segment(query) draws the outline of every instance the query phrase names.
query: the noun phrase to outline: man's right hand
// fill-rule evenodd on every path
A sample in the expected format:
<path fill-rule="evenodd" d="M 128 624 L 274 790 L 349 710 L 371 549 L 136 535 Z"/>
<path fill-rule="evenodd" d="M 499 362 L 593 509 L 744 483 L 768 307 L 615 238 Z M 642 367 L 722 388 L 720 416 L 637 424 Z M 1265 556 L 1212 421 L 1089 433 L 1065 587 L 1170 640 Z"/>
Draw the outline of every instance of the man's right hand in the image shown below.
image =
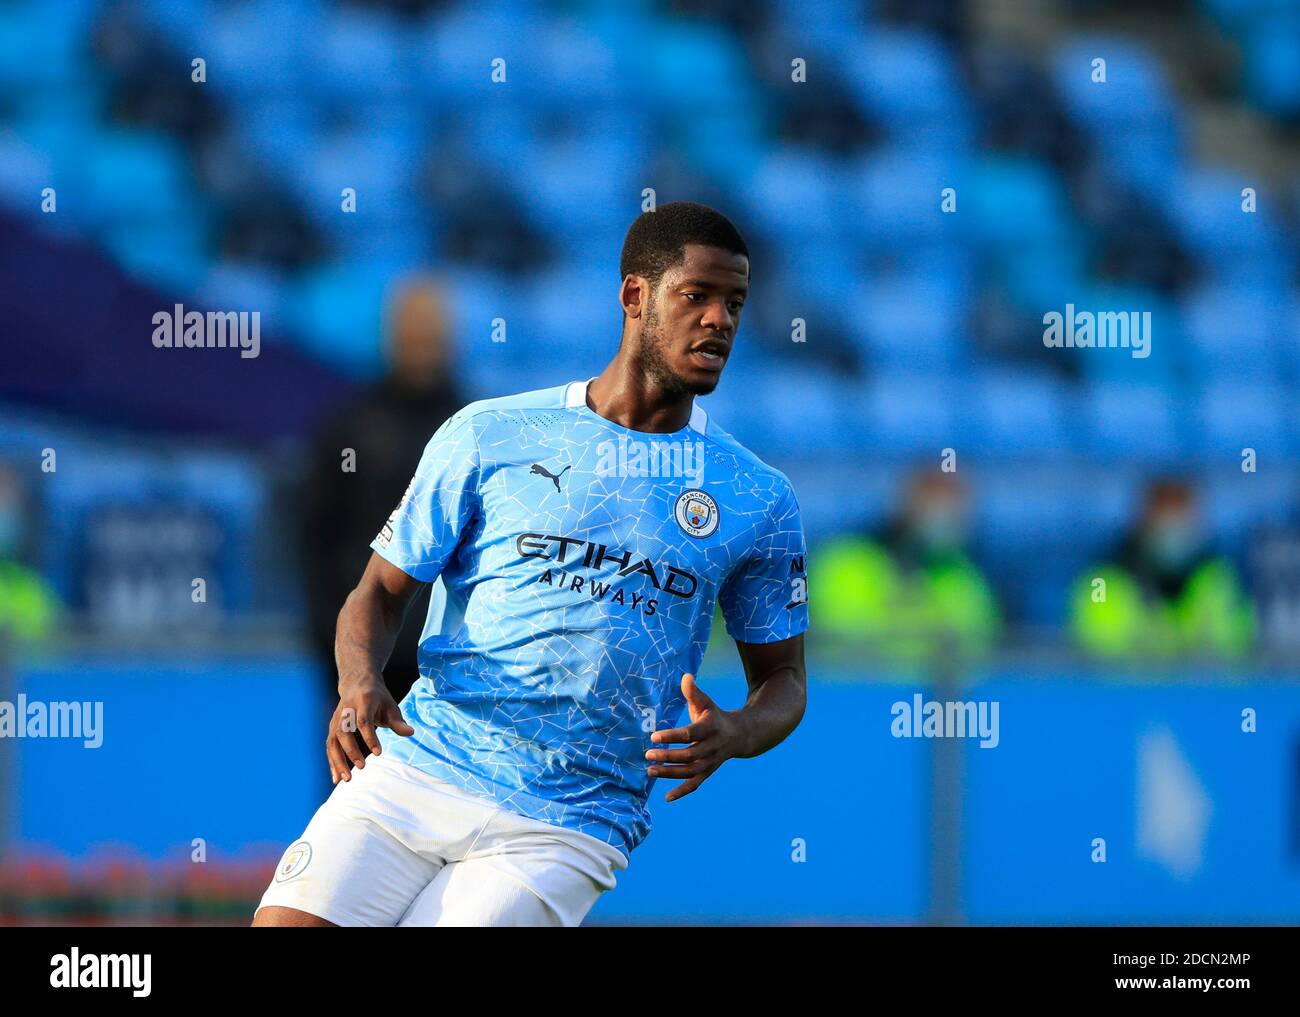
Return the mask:
<path fill-rule="evenodd" d="M 401 735 L 410 737 L 415 731 L 403 718 L 400 709 L 380 677 L 349 682 L 340 691 L 340 701 L 331 719 L 326 744 L 326 752 L 333 782 L 350 780 L 351 767 L 364 768 L 364 756 L 356 738 L 359 734 L 374 756 L 383 752 L 376 732 L 377 727 L 386 727 Z"/>

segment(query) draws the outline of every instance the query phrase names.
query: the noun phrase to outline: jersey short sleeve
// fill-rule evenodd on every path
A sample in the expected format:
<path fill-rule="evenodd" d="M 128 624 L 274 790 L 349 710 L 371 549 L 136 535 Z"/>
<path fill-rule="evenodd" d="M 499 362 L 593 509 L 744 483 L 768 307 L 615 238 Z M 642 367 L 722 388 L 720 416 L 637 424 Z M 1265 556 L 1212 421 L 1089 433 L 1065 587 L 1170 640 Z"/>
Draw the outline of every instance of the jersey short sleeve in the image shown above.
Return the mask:
<path fill-rule="evenodd" d="M 799 506 L 788 483 L 767 519 L 767 525 L 755 541 L 755 546 L 726 579 L 719 592 L 719 601 L 729 635 L 738 642 L 765 643 L 791 638 L 807 630 L 809 622 L 805 561 L 806 547 Z"/>
<path fill-rule="evenodd" d="M 476 519 L 479 508 L 477 486 L 480 466 L 477 441 L 472 424 L 472 415 L 461 411 L 449 418 L 435 433 L 426 446 L 414 476 L 400 502 L 370 546 L 382 557 L 417 580 L 433 583 L 452 556 L 463 535 Z"/>

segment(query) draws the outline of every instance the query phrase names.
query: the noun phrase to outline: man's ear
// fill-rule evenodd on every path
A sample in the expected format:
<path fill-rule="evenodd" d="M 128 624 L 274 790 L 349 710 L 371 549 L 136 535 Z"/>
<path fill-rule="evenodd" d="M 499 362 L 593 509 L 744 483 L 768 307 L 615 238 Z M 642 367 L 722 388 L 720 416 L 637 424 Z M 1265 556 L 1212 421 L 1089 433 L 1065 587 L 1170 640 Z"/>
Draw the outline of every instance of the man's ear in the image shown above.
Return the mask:
<path fill-rule="evenodd" d="M 641 318 L 646 298 L 649 292 L 649 284 L 647 280 L 639 276 L 630 274 L 624 279 L 620 292 L 620 300 L 624 313 L 630 318 Z"/>

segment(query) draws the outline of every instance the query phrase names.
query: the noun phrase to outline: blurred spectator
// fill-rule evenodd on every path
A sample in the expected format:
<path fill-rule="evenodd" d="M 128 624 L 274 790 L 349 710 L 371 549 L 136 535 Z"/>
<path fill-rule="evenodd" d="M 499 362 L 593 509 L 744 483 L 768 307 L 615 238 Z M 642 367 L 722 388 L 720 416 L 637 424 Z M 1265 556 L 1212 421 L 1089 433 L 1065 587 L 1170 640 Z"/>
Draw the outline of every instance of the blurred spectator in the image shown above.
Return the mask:
<path fill-rule="evenodd" d="M 333 709 L 338 681 L 333 650 L 336 617 L 345 599 L 356 584 L 371 553 L 369 545 L 401 497 L 415 471 L 424 448 L 436 429 L 466 402 L 452 378 L 447 309 L 441 287 L 431 279 L 413 279 L 400 284 L 391 302 L 387 329 L 388 375 L 331 417 L 315 436 L 303 505 L 303 556 L 312 642 L 330 686 L 326 694 Z M 385 680 L 396 699 L 401 699 L 417 676 L 416 648 L 428 594 L 426 590 L 416 598 L 385 672 Z M 345 449 L 355 451 L 355 471 L 346 470 Z"/>
<path fill-rule="evenodd" d="M 1257 616 L 1257 648 L 1261 651 L 1276 656 L 1300 657 L 1300 526 L 1293 520 L 1289 525 L 1271 527 L 1260 534 L 1251 547 L 1252 594 Z"/>
<path fill-rule="evenodd" d="M 901 510 L 879 535 L 849 534 L 836 538 L 810 555 L 810 607 L 813 613 L 813 629 L 823 638 L 862 643 L 897 660 L 921 660 L 946 651 L 970 656 L 990 649 L 1002 628 L 1000 610 L 990 586 L 967 552 L 968 525 L 965 492 L 954 474 L 926 470 L 917 473 L 909 483 Z"/>
<path fill-rule="evenodd" d="M 1073 595 L 1073 630 L 1078 645 L 1090 652 L 1104 657 L 1198 655 L 1237 657 L 1249 650 L 1254 634 L 1254 612 L 1229 561 L 1211 548 L 1201 528 L 1194 491 L 1184 480 L 1168 479 L 1155 481 L 1148 490 L 1140 517 L 1107 562 L 1081 576 Z"/>
<path fill-rule="evenodd" d="M 58 607 L 54 593 L 40 575 L 22 563 L 21 558 L 26 538 L 26 515 L 22 486 L 17 472 L 9 465 L 0 462 L 0 643 L 11 639 L 17 643 L 33 643 L 44 639 L 50 634 Z"/>

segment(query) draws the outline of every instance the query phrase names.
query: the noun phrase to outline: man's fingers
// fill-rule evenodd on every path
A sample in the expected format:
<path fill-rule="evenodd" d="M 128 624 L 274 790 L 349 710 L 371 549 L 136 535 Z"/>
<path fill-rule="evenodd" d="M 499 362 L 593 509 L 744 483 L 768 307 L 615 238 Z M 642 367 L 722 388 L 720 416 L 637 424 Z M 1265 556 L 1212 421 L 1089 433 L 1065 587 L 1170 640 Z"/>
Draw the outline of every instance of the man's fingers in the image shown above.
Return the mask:
<path fill-rule="evenodd" d="M 346 780 L 350 770 L 347 760 L 338 742 L 335 732 L 331 729 L 326 741 L 326 752 L 330 767 L 332 779 L 336 785 L 340 779 Z"/>
<path fill-rule="evenodd" d="M 336 741 L 344 754 L 357 768 L 364 768 L 364 755 L 361 750 L 354 732 L 340 731 L 336 737 Z M 349 780 L 350 774 L 343 778 Z"/>
<path fill-rule="evenodd" d="M 650 777 L 678 780 L 698 776 L 707 776 L 714 768 L 708 761 L 700 760 L 688 764 L 678 765 L 664 765 L 652 766 L 647 770 Z"/>
<path fill-rule="evenodd" d="M 707 722 L 702 721 L 688 725 L 687 727 L 653 732 L 651 736 L 651 741 L 659 744 L 668 743 L 692 743 L 698 741 L 712 731 L 712 726 Z"/>
<path fill-rule="evenodd" d="M 395 703 L 391 703 L 387 709 L 381 722 L 382 726 L 388 727 L 397 734 L 408 737 L 414 734 L 414 728 L 404 719 L 399 706 Z"/>
<path fill-rule="evenodd" d="M 706 758 L 712 753 L 706 748 L 702 748 L 699 742 L 689 748 L 679 749 L 649 749 L 645 754 L 646 761 L 657 762 L 680 763 L 687 763 Z"/>
<path fill-rule="evenodd" d="M 684 696 L 688 702 L 697 709 L 702 711 L 716 706 L 710 697 L 700 689 L 693 674 L 684 673 L 681 685 Z"/>
<path fill-rule="evenodd" d="M 378 715 L 373 723 L 367 719 L 362 722 L 360 730 L 363 738 L 372 753 L 377 756 L 382 754 L 382 747 L 376 731 L 377 726 L 390 728 L 397 734 L 408 737 L 414 734 L 414 728 L 404 720 L 399 706 L 391 700 L 378 711 Z"/>
<path fill-rule="evenodd" d="M 665 802 L 671 802 L 680 799 L 690 794 L 700 786 L 705 778 L 704 776 L 700 776 L 689 779 L 681 785 L 675 788 L 665 796 Z"/>
<path fill-rule="evenodd" d="M 377 727 L 389 727 L 403 736 L 414 735 L 414 730 L 403 718 L 399 707 L 388 695 L 372 696 L 367 694 L 341 703 L 331 723 L 326 747 L 327 757 L 334 782 L 350 780 L 352 768 L 365 768 L 365 753 L 361 746 L 362 741 L 370 753 L 377 756 L 382 754 L 382 746 L 377 731 Z"/>
<path fill-rule="evenodd" d="M 367 719 L 360 721 L 359 730 L 362 738 L 373 755 L 381 755 L 381 745 L 374 725 Z"/>

